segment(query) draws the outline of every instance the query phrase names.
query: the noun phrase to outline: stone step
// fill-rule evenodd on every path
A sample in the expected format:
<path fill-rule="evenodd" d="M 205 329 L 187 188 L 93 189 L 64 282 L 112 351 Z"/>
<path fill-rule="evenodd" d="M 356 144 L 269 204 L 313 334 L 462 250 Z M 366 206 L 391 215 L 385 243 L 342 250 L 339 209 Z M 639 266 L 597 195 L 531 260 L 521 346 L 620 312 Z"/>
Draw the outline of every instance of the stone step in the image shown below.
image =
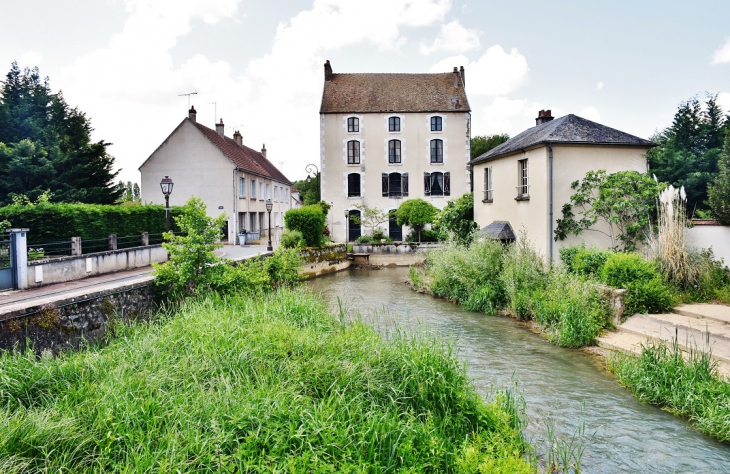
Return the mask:
<path fill-rule="evenodd" d="M 677 306 L 673 309 L 674 313 L 698 319 L 710 319 L 730 324 L 730 306 L 711 304 L 685 304 Z"/>

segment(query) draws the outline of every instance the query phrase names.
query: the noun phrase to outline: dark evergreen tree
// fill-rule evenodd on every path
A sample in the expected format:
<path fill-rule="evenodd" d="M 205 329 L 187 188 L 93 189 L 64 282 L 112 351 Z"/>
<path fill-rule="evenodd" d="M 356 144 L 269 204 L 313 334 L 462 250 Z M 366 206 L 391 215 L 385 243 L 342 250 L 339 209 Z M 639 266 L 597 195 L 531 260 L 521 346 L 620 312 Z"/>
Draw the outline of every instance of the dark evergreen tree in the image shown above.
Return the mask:
<path fill-rule="evenodd" d="M 478 135 L 471 138 L 471 159 L 473 159 L 500 145 L 510 139 L 509 134 L 495 134 L 493 135 Z"/>
<path fill-rule="evenodd" d="M 708 190 L 709 202 L 713 216 L 721 223 L 725 225 L 730 225 L 730 129 L 725 135 L 724 147 L 723 152 L 718 163 L 719 172 L 710 185 Z"/>
<path fill-rule="evenodd" d="M 659 146 L 650 150 L 647 156 L 651 171 L 661 181 L 670 183 L 677 187 L 684 186 L 687 196 L 688 209 L 691 214 L 698 210 L 705 211 L 709 209 L 707 187 L 718 173 L 718 162 L 722 148 L 724 131 L 728 128 L 728 122 L 718 104 L 716 95 L 709 95 L 704 105 L 696 96 L 682 103 L 675 114 L 672 125 L 652 138 Z"/>
<path fill-rule="evenodd" d="M 114 159 L 106 150 L 110 144 L 103 141 L 93 143 L 90 137 L 92 130 L 90 122 L 84 113 L 66 103 L 61 92 L 52 93 L 48 78 L 41 79 L 37 68 L 21 71 L 15 61 L 0 89 L 0 203 L 9 203 L 13 194 L 24 194 L 32 200 L 49 189 L 55 201 L 112 204 L 119 198 L 120 194 L 113 182 L 118 172 L 113 171 Z"/>

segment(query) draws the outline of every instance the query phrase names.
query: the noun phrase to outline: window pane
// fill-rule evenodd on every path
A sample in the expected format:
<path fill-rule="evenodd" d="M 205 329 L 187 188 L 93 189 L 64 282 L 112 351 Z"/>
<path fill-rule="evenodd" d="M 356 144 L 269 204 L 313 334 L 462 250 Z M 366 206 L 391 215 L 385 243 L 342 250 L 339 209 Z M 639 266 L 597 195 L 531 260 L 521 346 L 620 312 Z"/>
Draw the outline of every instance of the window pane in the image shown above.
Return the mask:
<path fill-rule="evenodd" d="M 431 173 L 431 196 L 443 196 L 443 174 L 439 172 Z"/>
<path fill-rule="evenodd" d="M 443 163 L 443 144 L 442 140 L 431 140 L 431 163 Z"/>
<path fill-rule="evenodd" d="M 389 131 L 400 131 L 400 118 L 398 117 L 390 117 L 389 120 Z"/>
<path fill-rule="evenodd" d="M 401 163 L 401 142 L 398 140 L 390 140 L 389 143 L 389 163 Z"/>
<path fill-rule="evenodd" d="M 357 118 L 348 118 L 348 132 L 359 132 L 359 119 Z"/>
<path fill-rule="evenodd" d="M 442 131 L 442 117 L 431 117 L 431 131 Z"/>

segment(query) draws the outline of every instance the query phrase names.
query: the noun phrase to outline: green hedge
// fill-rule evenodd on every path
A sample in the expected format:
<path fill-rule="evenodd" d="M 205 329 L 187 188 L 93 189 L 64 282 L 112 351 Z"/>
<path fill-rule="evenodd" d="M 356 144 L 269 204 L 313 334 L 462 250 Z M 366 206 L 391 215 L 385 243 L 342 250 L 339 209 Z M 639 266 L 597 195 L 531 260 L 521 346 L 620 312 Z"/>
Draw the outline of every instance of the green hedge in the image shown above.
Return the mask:
<path fill-rule="evenodd" d="M 153 234 L 165 232 L 165 206 L 155 205 L 105 205 L 83 204 L 42 204 L 31 206 L 15 205 L 0 207 L 0 221 L 7 219 L 14 228 L 28 228 L 28 243 L 52 242 L 76 236 L 86 239 L 94 239 L 105 238 L 112 233 L 121 236 L 141 235 L 144 231 Z M 174 217 L 181 214 L 183 208 L 175 207 L 171 209 L 171 224 L 175 230 Z"/>
<path fill-rule="evenodd" d="M 299 208 L 291 209 L 285 213 L 285 224 L 287 229 L 301 232 L 307 245 L 311 247 L 321 246 L 323 239 L 323 235 L 326 217 L 320 205 L 316 204 Z"/>

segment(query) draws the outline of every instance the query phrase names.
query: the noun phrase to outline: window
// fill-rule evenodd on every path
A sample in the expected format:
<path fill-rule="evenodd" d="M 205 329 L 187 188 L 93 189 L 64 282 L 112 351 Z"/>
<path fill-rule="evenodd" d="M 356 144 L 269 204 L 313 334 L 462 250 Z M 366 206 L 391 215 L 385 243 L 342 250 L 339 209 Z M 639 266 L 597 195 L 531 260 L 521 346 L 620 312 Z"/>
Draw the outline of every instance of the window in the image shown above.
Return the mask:
<path fill-rule="evenodd" d="M 279 227 L 280 225 L 279 217 L 279 213 L 277 212 L 275 212 L 274 215 L 274 225 L 275 227 Z"/>
<path fill-rule="evenodd" d="M 348 184 L 348 197 L 361 197 L 361 178 L 359 173 L 350 173 L 347 180 Z"/>
<path fill-rule="evenodd" d="M 524 159 L 518 161 L 518 181 L 517 190 L 518 198 L 529 198 L 529 185 L 528 160 Z"/>
<path fill-rule="evenodd" d="M 382 173 L 382 196 L 385 197 L 395 198 L 406 197 L 408 196 L 408 173 L 399 173 L 396 172 L 392 173 Z"/>
<path fill-rule="evenodd" d="M 274 202 L 278 202 L 279 200 L 279 188 L 276 186 L 274 186 Z"/>
<path fill-rule="evenodd" d="M 442 131 L 442 117 L 437 116 L 433 116 L 432 118 L 431 116 L 431 131 Z"/>
<path fill-rule="evenodd" d="M 347 119 L 348 132 L 359 132 L 359 119 L 355 117 L 351 117 Z"/>
<path fill-rule="evenodd" d="M 400 132 L 400 117 L 390 117 L 389 120 L 389 131 L 392 132 Z"/>
<path fill-rule="evenodd" d="M 439 139 L 434 139 L 436 140 L 431 140 L 430 151 L 430 163 L 443 163 L 443 141 Z"/>
<path fill-rule="evenodd" d="M 249 212 L 250 218 L 250 225 L 249 232 L 256 232 L 257 226 L 256 227 L 257 218 L 257 214 L 254 212 L 250 213 Z"/>
<path fill-rule="evenodd" d="M 360 164 L 360 142 L 355 140 L 347 142 L 348 154 L 348 164 L 356 164 L 354 165 Z"/>
<path fill-rule="evenodd" d="M 271 200 L 272 196 L 271 193 L 271 184 L 267 183 L 266 186 L 266 199 Z"/>
<path fill-rule="evenodd" d="M 265 200 L 264 187 L 264 183 L 259 183 L 259 199 L 261 200 Z"/>
<path fill-rule="evenodd" d="M 493 186 L 492 167 L 486 167 L 484 171 L 484 195 L 483 202 L 493 202 Z"/>
<path fill-rule="evenodd" d="M 389 164 L 401 164 L 401 140 L 389 140 Z"/>
<path fill-rule="evenodd" d="M 424 194 L 427 196 L 450 196 L 450 172 L 424 172 Z"/>
<path fill-rule="evenodd" d="M 252 179 L 251 182 L 251 199 L 255 199 L 256 197 L 256 181 Z"/>
<path fill-rule="evenodd" d="M 246 185 L 245 178 L 241 177 L 243 178 L 240 178 L 240 196 L 241 198 L 245 198 L 246 194 Z"/>

